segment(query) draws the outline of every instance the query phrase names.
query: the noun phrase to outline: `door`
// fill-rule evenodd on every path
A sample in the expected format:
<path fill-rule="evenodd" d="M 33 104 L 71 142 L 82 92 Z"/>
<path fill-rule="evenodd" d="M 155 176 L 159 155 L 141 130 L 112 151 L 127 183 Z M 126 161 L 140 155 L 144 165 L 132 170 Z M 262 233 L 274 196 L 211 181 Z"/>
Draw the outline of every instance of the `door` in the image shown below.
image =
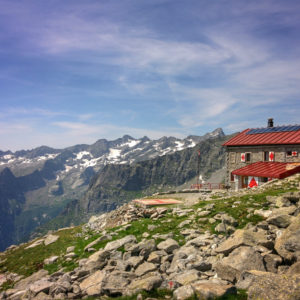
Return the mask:
<path fill-rule="evenodd" d="M 247 188 L 248 186 L 248 176 L 241 176 L 242 186 L 242 188 Z"/>

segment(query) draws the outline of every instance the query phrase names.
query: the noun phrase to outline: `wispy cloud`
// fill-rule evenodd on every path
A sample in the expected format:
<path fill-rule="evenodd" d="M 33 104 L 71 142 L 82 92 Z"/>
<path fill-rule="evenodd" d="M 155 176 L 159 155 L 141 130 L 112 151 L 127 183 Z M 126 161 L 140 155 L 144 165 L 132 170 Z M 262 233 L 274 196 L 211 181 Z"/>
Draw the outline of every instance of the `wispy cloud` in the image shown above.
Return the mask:
<path fill-rule="evenodd" d="M 102 137 L 117 137 L 124 133 L 156 137 L 163 135 L 200 134 L 218 127 L 223 127 L 230 132 L 245 126 L 264 126 L 266 117 L 273 116 L 283 123 L 287 119 L 299 123 L 300 56 L 299 19 L 300 1 L 288 0 L 283 3 L 271 0 L 241 2 L 233 1 L 211 1 L 193 0 L 189 3 L 167 0 L 155 0 L 148 2 L 132 0 L 102 2 L 90 0 L 84 2 L 75 0 L 70 4 L 56 0 L 47 6 L 34 1 L 18 2 L 0 0 L 1 7 L 0 16 L 0 43 L 6 46 L 0 47 L 1 79 L 0 86 L 2 106 L 0 116 L 11 131 L 24 126 L 25 133 L 31 131 L 30 141 L 47 138 L 53 145 L 89 142 Z M 56 136 L 56 140 L 50 136 L 51 131 Z M 6 131 L 1 128 L 3 139 Z M 6 135 L 6 141 L 13 140 Z"/>

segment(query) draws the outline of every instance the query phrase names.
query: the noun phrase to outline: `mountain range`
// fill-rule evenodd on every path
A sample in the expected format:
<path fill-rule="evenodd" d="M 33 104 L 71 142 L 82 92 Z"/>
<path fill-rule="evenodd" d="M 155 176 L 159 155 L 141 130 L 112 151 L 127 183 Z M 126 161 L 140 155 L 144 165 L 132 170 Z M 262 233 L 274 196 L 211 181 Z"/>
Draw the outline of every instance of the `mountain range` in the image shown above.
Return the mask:
<path fill-rule="evenodd" d="M 203 136 L 189 136 L 183 140 L 173 137 L 163 137 L 157 140 L 151 140 L 146 137 L 136 139 L 127 135 L 112 141 L 101 139 L 91 145 L 82 144 L 62 149 L 55 149 L 45 146 L 38 147 L 32 150 L 10 151 L 0 151 L 0 250 L 5 249 L 9 244 L 25 241 L 33 230 L 59 216 L 66 215 L 75 209 L 85 214 L 110 210 L 126 200 L 151 189 L 154 185 L 171 185 L 175 186 L 182 183 L 196 175 L 194 165 L 190 166 L 189 175 L 177 176 L 180 169 L 180 162 L 186 168 L 189 164 L 183 164 L 185 152 L 192 153 L 197 144 L 210 140 L 224 138 L 223 130 L 219 128 Z M 170 166 L 178 170 L 168 180 Z M 101 196 L 94 196 L 100 185 Z M 156 174 L 149 181 L 148 174 Z M 220 168 L 222 164 L 218 164 L 214 169 Z M 191 153 L 189 155 L 187 160 L 191 160 Z M 182 178 L 174 181 L 174 177 Z M 164 167 L 158 168 L 158 164 Z"/>

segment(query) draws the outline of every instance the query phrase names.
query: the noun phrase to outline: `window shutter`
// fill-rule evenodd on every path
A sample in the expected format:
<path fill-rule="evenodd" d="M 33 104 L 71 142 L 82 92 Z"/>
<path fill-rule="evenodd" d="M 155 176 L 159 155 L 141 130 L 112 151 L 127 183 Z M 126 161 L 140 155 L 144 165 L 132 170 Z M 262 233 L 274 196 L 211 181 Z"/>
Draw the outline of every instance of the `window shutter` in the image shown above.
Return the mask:
<path fill-rule="evenodd" d="M 245 153 L 241 153 L 241 162 L 245 162 Z"/>
<path fill-rule="evenodd" d="M 273 162 L 275 157 L 274 152 L 270 151 L 269 154 L 269 161 L 272 162 Z"/>

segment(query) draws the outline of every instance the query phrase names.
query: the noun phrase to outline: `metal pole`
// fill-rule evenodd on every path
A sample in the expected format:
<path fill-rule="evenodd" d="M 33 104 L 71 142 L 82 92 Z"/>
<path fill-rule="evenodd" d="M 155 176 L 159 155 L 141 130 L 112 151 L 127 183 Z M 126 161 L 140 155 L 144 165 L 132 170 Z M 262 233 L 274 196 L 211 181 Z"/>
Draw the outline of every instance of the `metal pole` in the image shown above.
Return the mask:
<path fill-rule="evenodd" d="M 200 189 L 199 176 L 200 178 L 200 149 L 198 149 L 198 153 L 197 166 L 197 188 Z"/>

